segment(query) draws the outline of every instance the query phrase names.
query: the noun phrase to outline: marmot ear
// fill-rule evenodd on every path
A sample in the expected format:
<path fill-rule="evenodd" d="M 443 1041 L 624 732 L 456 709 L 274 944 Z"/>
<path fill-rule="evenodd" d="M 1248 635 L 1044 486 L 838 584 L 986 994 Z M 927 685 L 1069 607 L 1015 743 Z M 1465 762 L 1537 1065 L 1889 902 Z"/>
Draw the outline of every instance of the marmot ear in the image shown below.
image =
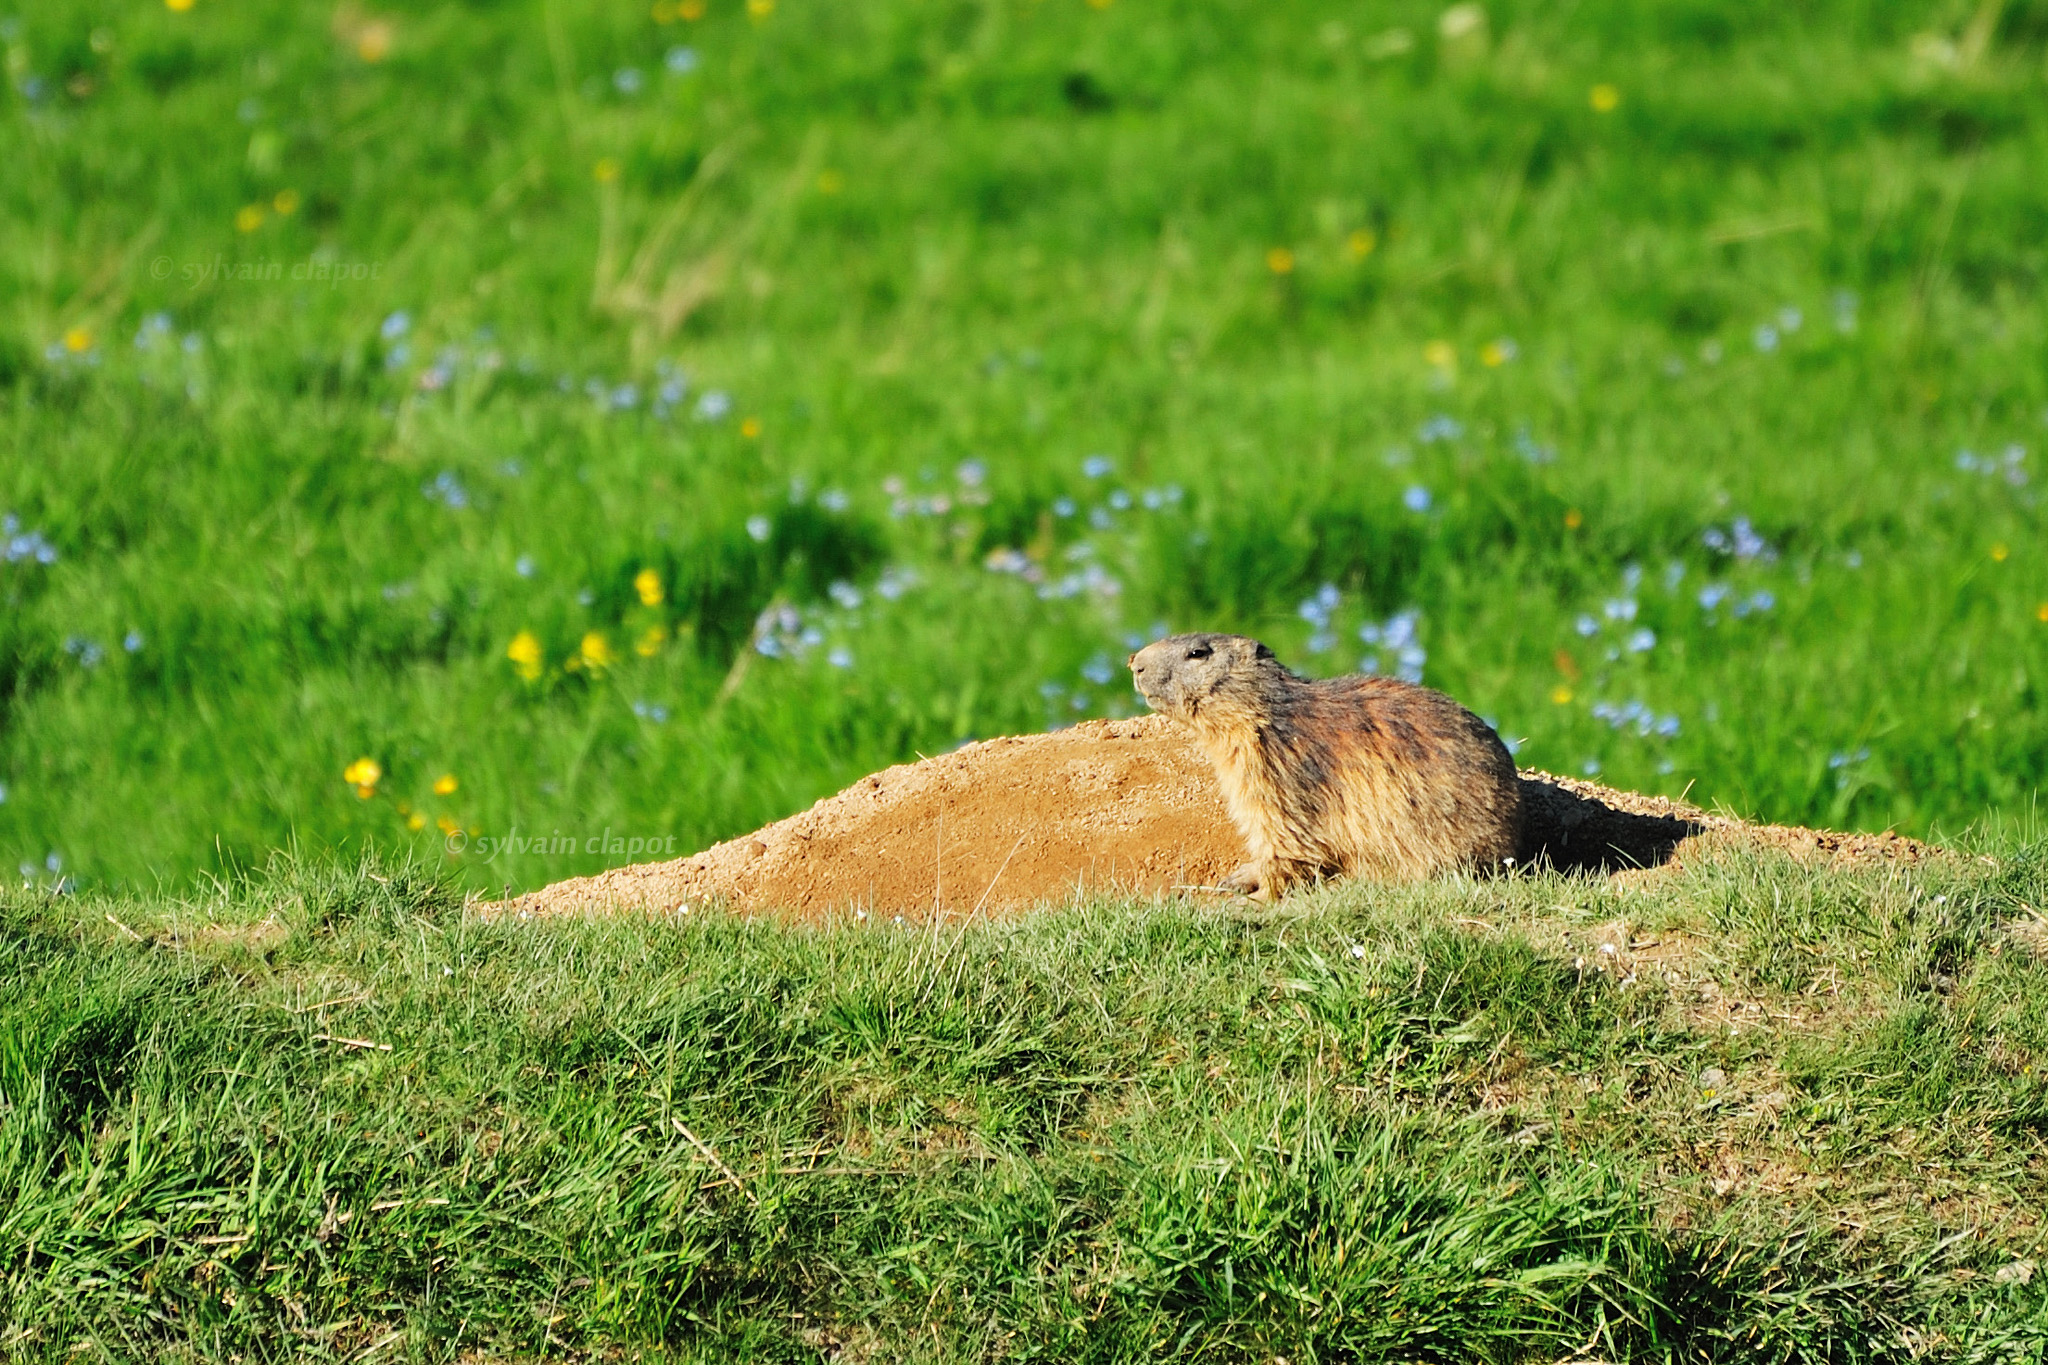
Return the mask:
<path fill-rule="evenodd" d="M 1255 642 L 1254 660 L 1272 660 L 1276 657 L 1269 647 L 1262 642 Z"/>

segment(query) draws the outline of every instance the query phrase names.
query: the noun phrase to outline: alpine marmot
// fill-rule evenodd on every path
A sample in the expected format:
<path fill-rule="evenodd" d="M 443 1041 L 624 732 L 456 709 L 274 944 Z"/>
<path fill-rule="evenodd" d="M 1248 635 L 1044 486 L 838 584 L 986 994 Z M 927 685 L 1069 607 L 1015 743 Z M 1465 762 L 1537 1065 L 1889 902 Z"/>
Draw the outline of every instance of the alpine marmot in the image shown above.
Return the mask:
<path fill-rule="evenodd" d="M 1491 870 L 1512 864 L 1521 831 L 1521 799 L 1515 764 L 1495 730 L 1463 706 L 1435 690 L 1392 679 L 1356 675 L 1316 682 L 1287 670 L 1263 643 L 1239 635 L 1177 634 L 1146 646 L 1128 659 L 1135 683 L 1151 708 L 1186 725 L 1213 762 L 1230 815 L 1247 842 L 1250 859 L 1225 885 L 1262 899 L 1276 899 L 1295 886 L 1340 874 L 1392 881 L 1420 879 L 1448 870 Z"/>

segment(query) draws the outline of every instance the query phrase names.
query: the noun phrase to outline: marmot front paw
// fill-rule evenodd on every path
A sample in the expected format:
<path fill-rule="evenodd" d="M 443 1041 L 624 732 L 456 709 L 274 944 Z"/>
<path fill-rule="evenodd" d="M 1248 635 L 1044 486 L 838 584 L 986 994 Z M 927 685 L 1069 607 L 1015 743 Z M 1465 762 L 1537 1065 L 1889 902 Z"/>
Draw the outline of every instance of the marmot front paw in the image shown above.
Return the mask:
<path fill-rule="evenodd" d="M 1271 899 L 1269 873 L 1260 863 L 1247 863 L 1223 879 L 1219 884 L 1221 889 L 1255 899 Z"/>

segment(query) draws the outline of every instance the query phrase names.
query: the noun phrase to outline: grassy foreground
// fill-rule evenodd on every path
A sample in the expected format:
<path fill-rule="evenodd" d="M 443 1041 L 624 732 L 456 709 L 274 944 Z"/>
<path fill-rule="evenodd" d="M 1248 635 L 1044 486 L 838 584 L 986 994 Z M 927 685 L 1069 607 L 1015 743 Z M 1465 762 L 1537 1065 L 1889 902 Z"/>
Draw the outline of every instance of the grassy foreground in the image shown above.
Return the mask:
<path fill-rule="evenodd" d="M 2048 864 L 2039 848 L 1832 873 L 1756 852 L 1726 851 L 1646 887 L 1548 877 L 1390 892 L 1336 888 L 1261 913 L 1190 905 L 1080 905 L 963 929 L 785 928 L 700 913 L 681 922 L 482 922 L 447 885 L 406 866 L 293 864 L 183 902 L 8 894 L 0 903 L 0 1357 L 24 1360 L 1213 1360 L 2040 1361 L 2048 1351 L 2048 936 Z"/>
<path fill-rule="evenodd" d="M 576 850 L 448 860 L 467 887 L 525 887 L 603 865 L 606 834 L 700 848 L 917 753 L 1131 706 L 1122 653 L 1168 626 L 1249 630 L 1310 671 L 1413 671 L 1495 718 L 1533 764 L 1786 821 L 1922 831 L 2025 810 L 2048 768 L 2048 539 L 2038 498 L 2048 385 L 2048 10 L 2040 0 L 1504 0 L 1450 12 L 1435 0 L 522 0 L 310 5 L 300 0 L 36 0 L 0 14 L 0 864 L 42 884 L 142 888 L 261 863 L 272 847 L 401 846 L 436 859 L 453 829 Z"/>

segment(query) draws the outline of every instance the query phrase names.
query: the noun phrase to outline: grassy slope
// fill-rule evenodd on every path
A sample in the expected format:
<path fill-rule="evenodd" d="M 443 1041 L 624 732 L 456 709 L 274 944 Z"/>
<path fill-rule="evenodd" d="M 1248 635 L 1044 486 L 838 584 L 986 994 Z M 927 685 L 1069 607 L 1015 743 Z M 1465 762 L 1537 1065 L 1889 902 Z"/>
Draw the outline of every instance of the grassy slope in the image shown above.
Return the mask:
<path fill-rule="evenodd" d="M 2040 1360 L 2048 1350 L 2048 1252 L 2048 966 L 2012 928 L 2036 923 L 2048 886 L 2039 849 L 2016 855 L 1834 873 L 1730 851 L 1643 888 L 1546 878 L 1390 893 L 1338 888 L 1256 914 L 1179 905 L 1087 906 L 946 932 L 730 922 L 482 923 L 447 889 L 404 867 L 295 865 L 188 902 L 8 895 L 0 904 L 0 1354 L 36 1359 L 579 1357 L 912 1360 L 1551 1360 Z"/>
<path fill-rule="evenodd" d="M 59 552 L 56 564 L 0 563 L 0 854 L 42 879 L 131 886 L 254 860 L 287 839 L 441 846 L 435 826 L 705 841 L 752 826 L 912 751 L 1130 705 L 1126 689 L 1082 675 L 1161 623 L 1255 629 L 1317 672 L 1358 666 L 1360 623 L 1419 606 L 1429 677 L 1528 739 L 1525 760 L 1794 820 L 1924 830 L 2026 805 L 2048 760 L 2039 660 L 2048 630 L 2036 452 L 1986 475 L 1954 461 L 2041 442 L 2048 142 L 2041 5 L 2014 0 L 1967 63 L 1913 57 L 1915 34 L 1967 38 L 1965 4 L 1496 4 L 1484 54 L 1440 52 L 1431 6 L 1042 1 L 737 7 L 662 26 L 634 4 L 427 5 L 395 16 L 381 60 L 363 60 L 367 15 L 276 1 L 170 10 L 50 0 L 0 28 L 11 80 L 0 116 L 0 505 Z M 712 704 L 762 607 L 783 600 L 829 637 L 802 662 L 755 658 L 729 704 Z M 1047 601 L 982 558 L 1024 546 L 1058 579 L 1091 555 L 1122 591 Z M 531 885 L 601 861 L 583 854 L 455 865 L 470 886 Z M 213 262 L 375 266 L 341 287 L 203 276 Z M 1316 653 L 1296 605 L 1326 581 L 1341 589 L 1334 648 Z M 1732 560 L 1701 537 L 1749 516 L 1779 557 Z M 545 646 L 546 678 L 522 683 L 504 652 L 528 628 Z M 561 667 L 593 630 L 625 660 L 598 675 Z M 1593 714 L 1635 699 L 1680 728 L 1664 737 Z M 1776 604 L 1740 620 L 1697 599 L 1718 583 Z M 358 800 L 340 774 L 359 755 L 386 769 L 374 800 Z M 894 516 L 888 479 L 954 506 Z M 886 565 L 913 567 L 919 584 L 893 602 L 874 592 Z M 961 502 L 955 468 L 985 461 L 987 503 Z M 674 363 L 692 390 L 666 418 L 654 401 Z M 723 421 L 691 416 L 708 389 L 732 395 Z M 824 595 L 841 578 L 867 594 L 852 612 Z M 643 606 L 631 584 L 649 567 L 665 600 Z M 663 53 L 687 43 L 701 64 L 670 75 Z M 422 495 L 448 473 L 465 505 Z M 1417 439 L 1442 414 L 1461 434 Z"/>

